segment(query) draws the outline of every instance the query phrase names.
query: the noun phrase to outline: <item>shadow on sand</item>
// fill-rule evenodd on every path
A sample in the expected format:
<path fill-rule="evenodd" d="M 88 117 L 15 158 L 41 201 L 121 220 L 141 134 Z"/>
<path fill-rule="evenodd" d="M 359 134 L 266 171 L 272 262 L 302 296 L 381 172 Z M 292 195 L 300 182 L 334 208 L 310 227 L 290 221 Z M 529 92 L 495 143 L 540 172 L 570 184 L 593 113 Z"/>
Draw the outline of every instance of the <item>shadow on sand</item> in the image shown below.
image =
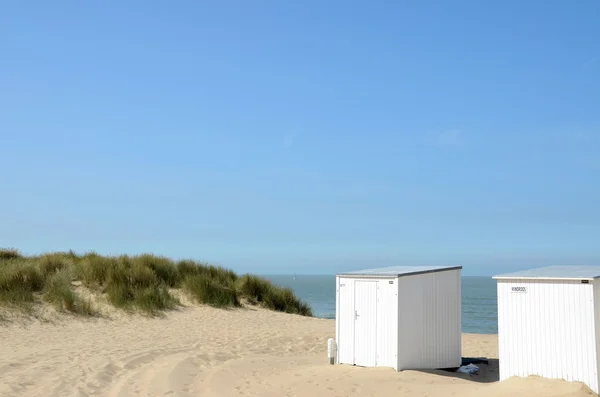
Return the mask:
<path fill-rule="evenodd" d="M 467 374 L 458 372 L 454 369 L 442 370 L 417 370 L 417 372 L 432 374 L 449 377 L 463 379 L 479 383 L 491 383 L 499 381 L 499 363 L 498 359 L 485 359 L 489 363 L 475 363 L 479 368 L 479 374 Z"/>

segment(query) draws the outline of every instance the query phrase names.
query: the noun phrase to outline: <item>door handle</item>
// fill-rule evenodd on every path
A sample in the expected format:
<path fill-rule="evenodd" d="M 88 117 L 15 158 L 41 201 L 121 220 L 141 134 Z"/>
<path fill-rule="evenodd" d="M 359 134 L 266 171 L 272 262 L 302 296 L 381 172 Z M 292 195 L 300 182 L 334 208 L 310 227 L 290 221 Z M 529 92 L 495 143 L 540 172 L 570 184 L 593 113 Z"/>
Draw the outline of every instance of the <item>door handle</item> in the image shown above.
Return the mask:
<path fill-rule="evenodd" d="M 355 320 L 358 319 L 359 316 L 356 310 L 355 311 Z"/>

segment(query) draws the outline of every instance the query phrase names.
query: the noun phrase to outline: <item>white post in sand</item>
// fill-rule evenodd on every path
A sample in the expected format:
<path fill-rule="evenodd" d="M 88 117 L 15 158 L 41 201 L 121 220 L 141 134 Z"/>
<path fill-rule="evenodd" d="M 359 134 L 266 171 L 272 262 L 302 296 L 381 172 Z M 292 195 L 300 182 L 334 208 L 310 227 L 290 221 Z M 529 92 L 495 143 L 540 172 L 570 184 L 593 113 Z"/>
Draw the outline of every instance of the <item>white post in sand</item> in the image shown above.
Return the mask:
<path fill-rule="evenodd" d="M 329 338 L 328 341 L 328 354 L 329 362 L 332 366 L 335 362 L 335 347 L 334 340 L 331 338 Z"/>

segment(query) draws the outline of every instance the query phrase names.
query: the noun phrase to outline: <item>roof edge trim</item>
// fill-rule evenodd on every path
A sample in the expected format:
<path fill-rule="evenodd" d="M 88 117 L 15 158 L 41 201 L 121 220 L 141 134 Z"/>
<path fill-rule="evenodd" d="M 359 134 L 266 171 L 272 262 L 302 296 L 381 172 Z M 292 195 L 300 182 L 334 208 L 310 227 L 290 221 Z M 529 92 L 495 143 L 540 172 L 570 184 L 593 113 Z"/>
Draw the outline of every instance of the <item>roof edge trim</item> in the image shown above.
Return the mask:
<path fill-rule="evenodd" d="M 452 267 L 442 268 L 437 269 L 423 270 L 406 273 L 390 274 L 383 274 L 363 273 L 340 273 L 336 274 L 337 277 L 362 278 L 392 278 L 410 276 L 448 271 L 458 270 L 462 270 L 463 266 L 456 266 Z"/>

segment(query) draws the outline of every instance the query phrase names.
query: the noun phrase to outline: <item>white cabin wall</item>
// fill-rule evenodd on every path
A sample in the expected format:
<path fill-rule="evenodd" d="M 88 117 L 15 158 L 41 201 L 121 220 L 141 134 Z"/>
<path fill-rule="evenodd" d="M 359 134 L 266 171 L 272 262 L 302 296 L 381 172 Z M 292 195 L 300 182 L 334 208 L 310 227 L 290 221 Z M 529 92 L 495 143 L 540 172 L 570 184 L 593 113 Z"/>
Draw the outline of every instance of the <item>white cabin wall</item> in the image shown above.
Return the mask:
<path fill-rule="evenodd" d="M 428 334 L 429 338 L 425 344 L 430 347 L 427 351 L 434 368 L 444 368 L 459 367 L 462 362 L 462 340 L 461 307 L 462 302 L 461 291 L 461 276 L 462 270 L 445 271 L 433 273 L 434 279 L 434 294 L 430 295 L 430 323 L 432 328 Z"/>
<path fill-rule="evenodd" d="M 598 384 L 596 342 L 594 312 L 594 291 L 593 284 L 583 284 L 579 281 L 559 280 L 498 280 L 498 314 L 500 381 L 514 376 L 525 377 L 532 375 L 550 378 L 582 382 L 598 393 Z M 521 288 L 513 293 L 513 287 Z"/>
<path fill-rule="evenodd" d="M 423 344 L 423 340 L 422 336 L 424 332 L 423 326 L 424 322 L 424 303 L 422 298 L 423 280 L 424 275 L 417 275 L 408 277 L 398 277 L 398 370 L 420 368 L 421 350 Z"/>
<path fill-rule="evenodd" d="M 594 334 L 595 338 L 596 370 L 597 375 L 596 378 L 598 389 L 600 389 L 600 371 L 598 371 L 598 366 L 600 363 L 600 280 L 596 279 L 593 283 L 594 305 Z M 595 391 L 598 393 L 598 390 Z"/>
<path fill-rule="evenodd" d="M 386 278 L 382 279 L 341 277 L 337 276 L 336 281 L 336 330 L 337 362 L 341 364 L 354 364 L 355 356 L 355 343 L 364 343 L 355 339 L 355 319 L 354 315 L 355 307 L 355 282 L 359 280 L 376 282 L 378 286 L 377 293 L 377 305 L 376 328 L 377 366 L 391 367 L 397 370 L 397 323 L 398 285 L 397 278 Z"/>
<path fill-rule="evenodd" d="M 399 299 L 398 310 L 399 322 L 398 343 L 399 357 L 398 361 L 399 369 L 422 369 L 459 367 L 461 363 L 461 271 L 458 269 L 403 277 L 399 277 Z"/>

